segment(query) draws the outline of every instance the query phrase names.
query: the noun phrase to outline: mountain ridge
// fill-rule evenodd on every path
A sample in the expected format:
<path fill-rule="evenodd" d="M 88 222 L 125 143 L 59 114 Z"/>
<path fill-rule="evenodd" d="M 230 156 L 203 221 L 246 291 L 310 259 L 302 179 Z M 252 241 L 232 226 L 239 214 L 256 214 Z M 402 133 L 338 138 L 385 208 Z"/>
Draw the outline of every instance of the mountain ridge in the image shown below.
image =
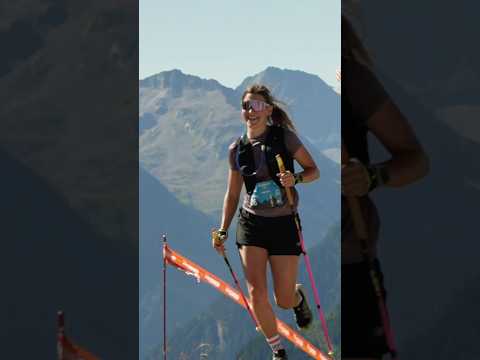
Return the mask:
<path fill-rule="evenodd" d="M 160 180 L 179 200 L 213 216 L 219 216 L 225 186 L 228 168 L 227 155 L 229 145 L 244 131 L 240 113 L 241 86 L 247 86 L 253 77 L 248 78 L 235 90 L 227 88 L 214 80 L 207 80 L 191 75 L 184 74 L 178 70 L 160 73 L 140 81 L 145 87 L 140 86 L 140 162 L 149 172 Z M 300 134 L 304 137 L 304 143 L 311 152 L 321 152 L 327 148 L 332 154 L 331 147 L 339 147 L 339 96 L 332 90 L 317 76 L 299 71 L 285 70 L 271 67 L 264 73 L 270 77 L 276 74 L 283 75 L 276 81 L 284 95 L 294 97 L 282 99 L 293 104 L 292 116 Z M 316 92 L 308 91 L 308 95 L 297 94 L 295 86 L 287 80 L 292 73 L 296 77 L 306 77 L 322 90 Z M 335 100 L 329 101 L 329 109 L 323 109 L 325 121 L 312 121 L 319 99 L 324 97 Z M 317 158 L 325 164 L 323 169 L 338 168 L 338 163 L 320 153 Z M 324 179 L 338 178 L 340 172 L 327 170 L 322 173 Z M 171 84 L 163 79 L 177 79 L 179 84 Z M 187 179 L 192 178 L 198 181 L 195 185 Z M 329 116 L 327 111 L 337 114 Z M 152 82 L 158 87 L 150 87 Z M 198 191 L 192 191 L 195 186 Z"/>
<path fill-rule="evenodd" d="M 228 163 L 228 146 L 245 131 L 241 117 L 240 106 L 241 88 L 229 89 L 214 80 L 205 80 L 197 76 L 186 74 L 177 69 L 153 75 L 140 81 L 139 142 L 141 205 L 141 234 L 141 260 L 144 255 L 141 273 L 153 278 L 141 280 L 142 315 L 145 321 L 142 327 L 142 356 L 158 337 L 161 324 L 160 304 L 161 282 L 159 278 L 160 231 L 167 231 L 172 242 L 172 247 L 222 278 L 229 279 L 229 275 L 218 257 L 210 247 L 207 239 L 210 228 L 218 225 L 227 183 Z M 307 249 L 320 244 L 328 228 L 340 219 L 339 174 L 339 165 L 324 155 L 305 135 L 314 135 L 324 125 L 314 121 L 308 134 L 304 127 L 311 119 L 305 111 L 302 119 L 294 118 L 303 143 L 310 151 L 320 169 L 321 177 L 319 181 L 298 187 L 300 198 L 300 210 Z M 177 324 L 181 326 L 188 317 L 203 310 L 189 295 L 188 286 L 192 279 L 180 279 L 181 274 L 171 274 L 177 288 L 172 294 L 177 300 L 171 307 L 170 321 L 177 318 Z M 270 67 L 268 77 L 283 74 L 278 80 L 285 94 L 302 95 L 296 93 L 288 83 L 288 76 L 307 76 L 310 80 L 315 79 L 314 75 L 306 75 L 299 71 L 287 71 Z M 204 290 L 201 286 L 195 291 L 203 305 L 212 300 L 213 290 Z M 339 108 L 339 97 L 318 78 L 313 81 L 337 100 L 329 106 Z M 236 268 L 241 268 L 237 255 L 229 259 Z M 236 222 L 235 218 L 230 229 L 233 247 Z M 334 278 L 340 269 L 332 268 L 330 276 Z M 185 304 L 183 313 L 178 312 L 179 303 Z M 180 222 L 181 217 L 189 220 L 188 224 Z M 310 97 L 310 102 L 317 104 L 316 100 Z M 205 243 L 196 242 L 205 237 Z M 169 322 L 173 329 L 178 326 Z M 297 100 L 290 103 L 303 104 Z"/>

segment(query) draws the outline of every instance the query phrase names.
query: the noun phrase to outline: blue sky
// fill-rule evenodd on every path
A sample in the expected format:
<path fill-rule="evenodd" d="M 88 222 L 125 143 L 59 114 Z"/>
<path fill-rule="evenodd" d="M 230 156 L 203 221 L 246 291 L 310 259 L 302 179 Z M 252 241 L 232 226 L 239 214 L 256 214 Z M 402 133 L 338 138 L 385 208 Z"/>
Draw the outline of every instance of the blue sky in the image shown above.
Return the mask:
<path fill-rule="evenodd" d="M 166 70 L 179 69 L 186 73 L 206 78 L 214 78 L 227 87 L 237 87 L 245 77 L 255 74 L 270 66 L 306 71 L 317 75 L 332 86 L 336 86 L 335 70 L 340 64 L 340 1 L 301 0 L 297 2 L 282 0 L 242 1 L 221 0 L 140 0 L 140 79 Z"/>

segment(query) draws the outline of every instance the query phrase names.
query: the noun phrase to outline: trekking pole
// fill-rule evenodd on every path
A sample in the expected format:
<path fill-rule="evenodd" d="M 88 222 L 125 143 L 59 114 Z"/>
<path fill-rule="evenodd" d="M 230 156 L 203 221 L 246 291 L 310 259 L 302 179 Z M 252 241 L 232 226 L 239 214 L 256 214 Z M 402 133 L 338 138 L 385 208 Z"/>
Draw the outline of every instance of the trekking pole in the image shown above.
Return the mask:
<path fill-rule="evenodd" d="M 368 267 L 371 280 L 376 294 L 378 306 L 387 343 L 392 359 L 397 359 L 397 352 L 394 340 L 393 332 L 391 326 L 387 309 L 380 284 L 379 275 L 377 270 L 373 264 L 373 262 L 369 255 L 367 246 L 368 232 L 367 228 L 358 199 L 354 196 L 346 196 L 347 199 L 355 229 L 357 236 L 360 240 L 361 244 L 363 261 Z M 349 155 L 342 141 L 341 156 L 341 163 L 343 165 L 349 162 Z"/>
<path fill-rule="evenodd" d="M 225 250 L 222 251 L 222 256 L 233 278 L 238 291 L 239 291 L 241 297 L 249 314 L 256 326 L 256 329 L 259 329 L 258 323 L 255 317 L 245 296 L 243 292 L 237 277 L 227 257 Z M 213 237 L 215 243 L 218 244 L 218 243 L 222 243 L 222 241 L 219 236 L 215 230 L 213 230 L 212 233 L 212 239 Z"/>
<path fill-rule="evenodd" d="M 166 308 L 167 304 L 166 299 L 166 283 L 167 277 L 166 279 L 167 263 L 166 265 L 167 259 L 166 261 L 167 240 L 166 235 L 163 235 L 163 359 L 166 360 L 167 358 L 167 336 L 166 329 L 167 331 L 166 320 L 167 312 Z"/>
<path fill-rule="evenodd" d="M 314 296 L 318 314 L 322 324 L 325 340 L 327 344 L 328 350 L 328 355 L 333 358 L 334 354 L 333 348 L 331 342 L 328 331 L 328 329 L 324 314 L 321 308 L 320 299 L 313 275 L 310 260 L 305 247 L 299 215 L 294 206 L 293 196 L 289 187 L 285 187 L 287 197 L 292 213 L 294 217 L 300 242 L 301 247 L 310 281 Z M 278 167 L 281 173 L 285 173 L 285 167 L 282 159 L 280 155 L 276 155 L 276 159 Z"/>

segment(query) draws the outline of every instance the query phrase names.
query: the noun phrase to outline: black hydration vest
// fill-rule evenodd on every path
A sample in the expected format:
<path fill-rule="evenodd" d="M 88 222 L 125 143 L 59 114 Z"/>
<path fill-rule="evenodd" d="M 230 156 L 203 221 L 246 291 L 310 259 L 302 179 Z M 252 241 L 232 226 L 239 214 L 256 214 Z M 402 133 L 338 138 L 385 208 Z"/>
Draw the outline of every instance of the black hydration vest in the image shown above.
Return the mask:
<path fill-rule="evenodd" d="M 294 163 L 293 158 L 288 151 L 285 145 L 284 137 L 285 129 L 279 126 L 270 126 L 265 140 L 264 155 L 269 174 L 273 181 L 281 188 L 283 188 L 276 174 L 280 173 L 275 156 L 279 154 L 283 161 L 286 169 L 293 173 L 294 173 Z M 237 155 L 238 163 L 245 185 L 247 193 L 251 195 L 258 181 L 256 175 L 249 175 L 254 173 L 256 168 L 251 144 L 246 134 L 245 134 L 237 140 Z"/>

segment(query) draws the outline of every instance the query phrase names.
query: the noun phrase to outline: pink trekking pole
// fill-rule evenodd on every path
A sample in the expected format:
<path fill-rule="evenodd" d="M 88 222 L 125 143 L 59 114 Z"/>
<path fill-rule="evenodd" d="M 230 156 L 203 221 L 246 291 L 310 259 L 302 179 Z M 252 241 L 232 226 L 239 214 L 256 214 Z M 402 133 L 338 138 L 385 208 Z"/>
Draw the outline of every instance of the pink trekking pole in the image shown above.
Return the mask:
<path fill-rule="evenodd" d="M 372 262 L 368 253 L 367 241 L 368 237 L 367 227 L 364 220 L 358 199 L 353 196 L 348 196 L 347 199 L 350 210 L 352 215 L 355 231 L 361 243 L 363 261 L 367 264 L 369 270 L 369 274 L 376 294 L 379 311 L 390 355 L 393 360 L 398 360 L 398 355 L 394 339 L 393 333 L 387 308 L 380 284 L 379 275 Z M 341 161 L 343 165 L 349 162 L 349 155 L 346 148 L 342 142 L 341 153 L 342 157 Z"/>
<path fill-rule="evenodd" d="M 285 188 L 288 201 L 294 217 L 301 246 L 302 252 L 304 256 L 305 262 L 311 285 L 313 292 L 318 314 L 321 322 L 324 334 L 325 340 L 327 344 L 328 350 L 328 355 L 333 358 L 334 353 L 329 334 L 327 325 L 324 314 L 321 308 L 320 299 L 313 275 L 310 259 L 307 253 L 305 248 L 301 225 L 299 216 L 298 212 L 294 208 L 293 196 L 290 188 Z M 276 155 L 276 159 L 278 167 L 281 173 L 285 173 L 285 167 L 282 159 L 280 155 Z"/>
<path fill-rule="evenodd" d="M 249 314 L 256 326 L 257 331 L 259 327 L 258 323 L 248 302 L 244 294 L 237 276 L 232 267 L 227 257 L 225 250 L 222 252 L 222 256 L 231 274 L 237 289 L 242 299 Z M 221 244 L 222 242 L 217 233 L 215 230 L 212 230 L 212 237 L 215 243 Z"/>

